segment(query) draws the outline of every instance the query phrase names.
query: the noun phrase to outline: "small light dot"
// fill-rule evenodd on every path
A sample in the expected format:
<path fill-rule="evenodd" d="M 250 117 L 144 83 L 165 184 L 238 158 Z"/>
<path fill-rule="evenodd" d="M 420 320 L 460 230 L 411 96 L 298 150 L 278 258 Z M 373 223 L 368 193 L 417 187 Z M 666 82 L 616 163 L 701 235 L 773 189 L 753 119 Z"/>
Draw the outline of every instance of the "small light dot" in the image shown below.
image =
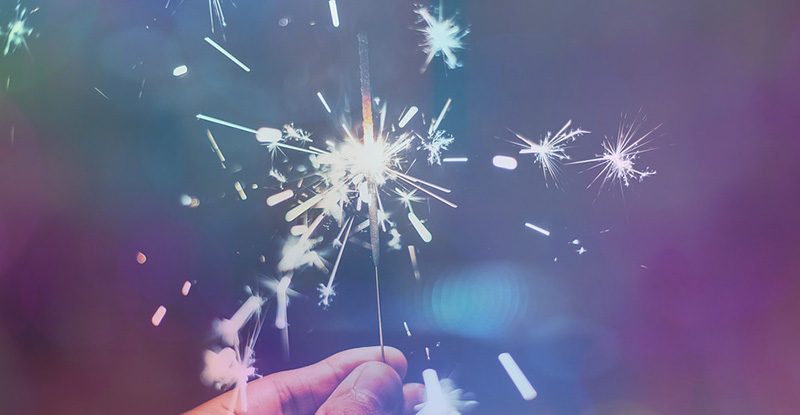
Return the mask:
<path fill-rule="evenodd" d="M 186 65 L 182 65 L 175 68 L 174 68 L 173 72 L 173 76 L 178 77 L 184 75 L 188 72 L 188 68 Z"/>
<path fill-rule="evenodd" d="M 146 262 L 147 258 L 142 252 L 138 252 L 136 257 L 136 261 L 140 264 L 144 264 Z"/>

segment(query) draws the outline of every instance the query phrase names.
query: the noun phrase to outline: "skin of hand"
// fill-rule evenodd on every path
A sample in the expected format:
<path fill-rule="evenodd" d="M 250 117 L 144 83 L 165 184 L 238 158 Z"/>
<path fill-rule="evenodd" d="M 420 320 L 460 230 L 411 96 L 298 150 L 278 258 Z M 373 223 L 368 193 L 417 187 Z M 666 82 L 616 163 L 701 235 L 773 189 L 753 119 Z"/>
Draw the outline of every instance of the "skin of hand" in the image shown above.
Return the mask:
<path fill-rule="evenodd" d="M 231 411 L 232 391 L 227 392 L 184 414 L 189 415 L 393 415 L 414 415 L 413 407 L 424 401 L 425 391 L 424 386 L 418 383 L 402 384 L 407 368 L 406 358 L 399 350 L 389 347 L 385 349 L 386 363 L 381 363 L 381 351 L 379 347 L 367 347 L 343 351 L 307 367 L 273 374 L 250 382 L 247 386 L 248 409 L 245 413 L 238 407 Z"/>

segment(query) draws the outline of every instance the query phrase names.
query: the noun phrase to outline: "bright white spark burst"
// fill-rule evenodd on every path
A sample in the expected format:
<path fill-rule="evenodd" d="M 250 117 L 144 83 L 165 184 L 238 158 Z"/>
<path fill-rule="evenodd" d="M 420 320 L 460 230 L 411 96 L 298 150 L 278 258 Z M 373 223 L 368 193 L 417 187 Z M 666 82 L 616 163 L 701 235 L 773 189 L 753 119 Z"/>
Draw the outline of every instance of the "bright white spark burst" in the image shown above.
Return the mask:
<path fill-rule="evenodd" d="M 590 132 L 579 128 L 569 130 L 572 122 L 570 119 L 558 132 L 554 134 L 548 132 L 544 138 L 537 143 L 519 134 L 512 132 L 520 141 L 512 143 L 522 147 L 518 154 L 534 154 L 536 163 L 540 164 L 547 186 L 548 180 L 552 180 L 556 186 L 558 186 L 561 163 L 571 158 L 566 152 L 568 145 L 579 137 Z"/>
<path fill-rule="evenodd" d="M 649 168 L 639 169 L 635 167 L 635 163 L 641 154 L 654 149 L 647 147 L 651 140 L 650 136 L 661 126 L 659 125 L 644 134 L 639 135 L 639 131 L 645 120 L 644 116 L 639 120 L 635 119 L 631 122 L 626 124 L 626 117 L 623 116 L 616 138 L 606 137 L 602 145 L 604 150 L 603 154 L 591 159 L 576 162 L 572 164 L 581 164 L 588 163 L 592 165 L 589 170 L 600 168 L 599 172 L 589 185 L 589 188 L 602 177 L 600 189 L 609 183 L 619 183 L 621 189 L 629 186 L 631 181 L 635 180 L 641 182 L 645 178 L 656 174 L 656 171 Z"/>
<path fill-rule="evenodd" d="M 456 387 L 455 383 L 449 379 L 439 379 L 437 372 L 432 369 L 427 369 L 422 373 L 426 391 L 426 395 L 425 402 L 414 407 L 417 415 L 458 415 L 470 411 L 476 407 L 478 403 L 470 398 L 464 391 Z"/>
<path fill-rule="evenodd" d="M 246 412 L 248 407 L 246 391 L 246 386 L 249 379 L 256 377 L 254 347 L 264 321 L 262 310 L 264 299 L 252 294 L 235 313 L 230 319 L 223 319 L 215 322 L 215 329 L 224 347 L 216 350 L 206 350 L 204 356 L 204 368 L 201 374 L 202 381 L 208 385 L 212 385 L 219 390 L 224 390 L 234 387 L 235 391 L 232 397 L 231 408 L 239 407 Z M 249 330 L 245 330 L 251 320 L 255 321 Z"/>
<path fill-rule="evenodd" d="M 470 31 L 466 28 L 461 28 L 452 17 L 445 20 L 440 12 L 438 18 L 433 16 L 430 10 L 425 7 L 419 7 L 415 12 L 419 15 L 424 27 L 416 29 L 424 34 L 424 40 L 420 45 L 427 58 L 422 68 L 423 73 L 427 68 L 435 56 L 441 56 L 448 68 L 453 69 L 462 65 L 455 53 L 464 48 L 464 44 L 462 40 Z"/>
<path fill-rule="evenodd" d="M 27 24 L 27 20 L 30 15 L 36 12 L 38 8 L 34 9 L 29 13 L 27 9 L 23 7 L 18 3 L 15 8 L 15 16 L 12 20 L 8 22 L 5 28 L 0 27 L 0 37 L 4 36 L 6 39 L 3 55 L 5 56 L 15 51 L 21 46 L 29 53 L 30 52 L 27 45 L 27 39 L 34 34 L 33 28 Z"/>

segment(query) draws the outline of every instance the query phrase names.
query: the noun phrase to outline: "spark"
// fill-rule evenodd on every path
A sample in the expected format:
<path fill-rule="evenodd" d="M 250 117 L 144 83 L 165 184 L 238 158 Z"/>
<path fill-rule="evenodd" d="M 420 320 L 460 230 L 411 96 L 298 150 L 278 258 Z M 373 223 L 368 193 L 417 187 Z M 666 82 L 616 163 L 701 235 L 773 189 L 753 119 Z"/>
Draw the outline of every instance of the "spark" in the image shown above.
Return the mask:
<path fill-rule="evenodd" d="M 162 305 L 158 307 L 158 308 L 151 318 L 151 323 L 156 327 L 160 325 L 167 311 L 166 307 Z"/>
<path fill-rule="evenodd" d="M 431 242 L 432 238 L 432 235 L 416 215 L 413 211 L 408 213 L 408 218 L 414 228 L 418 233 L 422 240 L 427 243 Z"/>
<path fill-rule="evenodd" d="M 410 337 L 412 336 L 411 332 L 407 323 L 407 322 L 404 321 L 403 323 L 407 336 Z"/>
<path fill-rule="evenodd" d="M 445 131 L 437 130 L 426 140 L 422 140 L 421 147 L 427 151 L 428 151 L 428 156 L 427 160 L 430 165 L 437 164 L 441 164 L 442 161 L 441 156 L 441 152 L 448 149 L 448 147 L 456 139 Z"/>
<path fill-rule="evenodd" d="M 215 33 L 216 26 L 219 26 L 222 31 L 223 29 L 223 38 L 224 36 L 224 28 L 227 27 L 227 24 L 222 3 L 222 0 L 208 0 L 210 27 L 212 33 Z M 165 5 L 165 9 L 169 8 L 171 0 L 167 0 Z M 178 7 L 183 4 L 184 0 L 181 0 Z M 234 6 L 235 8 L 235 3 L 231 2 Z"/>
<path fill-rule="evenodd" d="M 294 194 L 293 190 L 288 189 L 281 192 L 268 197 L 266 201 L 268 206 L 274 206 L 292 198 Z"/>
<path fill-rule="evenodd" d="M 504 156 L 498 155 L 494 156 L 492 161 L 494 166 L 502 169 L 511 170 L 515 170 L 518 164 L 515 158 L 508 156 Z"/>
<path fill-rule="evenodd" d="M 584 253 L 588 251 L 584 248 L 586 247 L 581 246 L 576 252 L 580 255 L 584 254 Z"/>
<path fill-rule="evenodd" d="M 182 287 L 181 292 L 183 296 L 188 296 L 189 293 L 192 286 L 192 283 L 189 281 L 185 281 L 185 282 Z"/>
<path fill-rule="evenodd" d="M 469 161 L 468 157 L 448 157 L 446 158 L 442 158 L 442 162 L 447 163 L 467 162 Z"/>
<path fill-rule="evenodd" d="M 233 315 L 230 319 L 222 319 L 215 322 L 215 331 L 225 345 L 232 346 L 238 346 L 240 340 L 239 333 L 242 329 L 252 317 L 260 313 L 264 301 L 260 296 L 251 295 Z"/>
<path fill-rule="evenodd" d="M 498 356 L 498 358 L 504 368 L 524 399 L 529 401 L 537 397 L 537 393 L 525 375 L 509 353 L 503 353 Z"/>
<path fill-rule="evenodd" d="M 138 252 L 136 256 L 136 259 L 137 263 L 142 264 L 143 264 L 146 262 L 147 258 L 145 254 L 141 252 Z"/>
<path fill-rule="evenodd" d="M 247 196 L 242 185 L 239 181 L 234 182 L 234 186 L 239 196 L 242 201 L 247 200 Z"/>
<path fill-rule="evenodd" d="M 419 281 L 421 278 L 420 272 L 418 266 L 416 251 L 414 246 L 412 245 L 408 245 L 409 256 L 412 264 L 415 280 Z"/>
<path fill-rule="evenodd" d="M 288 296 L 287 292 L 292 278 L 285 276 L 279 282 L 276 290 L 277 300 L 277 311 L 275 325 L 278 329 L 284 329 L 288 326 L 287 317 Z"/>
<path fill-rule="evenodd" d="M 11 21 L 7 23 L 5 30 L 0 27 L 0 37 L 5 36 L 6 40 L 3 55 L 6 56 L 10 53 L 14 52 L 21 46 L 30 54 L 26 40 L 34 34 L 33 28 L 27 24 L 28 17 L 32 14 L 36 12 L 38 8 L 29 13 L 27 9 L 21 6 L 18 2 L 15 8 L 15 16 Z"/>
<path fill-rule="evenodd" d="M 443 19 L 441 15 L 437 18 L 432 15 L 428 8 L 424 7 L 420 7 L 415 11 L 420 17 L 420 21 L 425 25 L 417 30 L 423 34 L 424 39 L 420 46 L 423 52 L 427 54 L 426 60 L 422 68 L 422 73 L 426 70 L 434 57 L 441 56 L 447 67 L 451 69 L 461 66 L 455 52 L 465 48 L 462 39 L 469 33 L 468 29 L 459 27 L 456 23 L 454 18 Z"/>
<path fill-rule="evenodd" d="M 338 28 L 340 24 L 338 10 L 336 0 L 329 0 L 329 5 L 331 16 L 333 26 Z"/>
<path fill-rule="evenodd" d="M 250 72 L 250 68 L 243 63 L 238 59 L 217 43 L 209 37 L 205 37 L 204 40 L 209 44 L 216 49 L 226 57 L 246 72 Z"/>
<path fill-rule="evenodd" d="M 444 379 L 440 380 L 436 371 L 432 369 L 427 369 L 423 371 L 423 379 L 426 391 L 425 402 L 414 407 L 417 415 L 458 415 L 471 410 L 477 406 L 477 401 L 469 400 L 462 390 L 457 388 L 452 380 L 448 379 Z"/>
<path fill-rule="evenodd" d="M 249 133 L 254 134 L 259 141 L 269 143 L 277 140 L 274 138 L 277 136 L 282 137 L 282 131 L 272 128 L 262 127 L 261 129 L 257 130 L 237 124 L 226 121 L 213 117 L 202 114 L 197 114 L 196 119 L 205 121 L 217 124 Z M 278 141 L 275 145 L 282 148 L 316 155 L 321 153 L 320 151 L 316 151 L 283 143 L 278 140 Z"/>
<path fill-rule="evenodd" d="M 94 90 L 97 92 L 107 100 L 110 101 L 109 97 L 99 89 L 96 87 L 94 87 Z"/>
<path fill-rule="evenodd" d="M 547 230 L 537 226 L 530 223 L 525 223 L 525 226 L 538 232 L 546 236 L 550 236 L 550 231 Z"/>
<path fill-rule="evenodd" d="M 631 123 L 626 123 L 626 117 L 623 115 L 616 137 L 612 138 L 607 137 L 602 144 L 604 152 L 595 158 L 571 163 L 576 164 L 588 163 L 592 165 L 589 170 L 600 168 L 597 175 L 586 188 L 590 187 L 602 177 L 600 186 L 601 190 L 608 183 L 619 183 L 621 191 L 623 186 L 628 187 L 633 180 L 641 182 L 645 178 L 656 174 L 656 170 L 644 169 L 637 169 L 634 164 L 641 154 L 653 150 L 647 146 L 651 141 L 650 136 L 661 126 L 659 125 L 644 134 L 639 135 L 639 131 L 646 118 L 639 120 L 634 119 Z"/>
<path fill-rule="evenodd" d="M 225 158 L 223 154 L 217 144 L 216 141 L 210 131 L 211 130 L 206 130 L 209 141 L 213 150 L 218 157 L 223 169 L 225 169 L 226 168 L 225 163 Z"/>
<path fill-rule="evenodd" d="M 546 183 L 551 179 L 557 187 L 559 181 L 561 162 L 571 159 L 566 152 L 569 144 L 573 142 L 579 137 L 590 132 L 579 128 L 569 129 L 573 121 L 569 120 L 557 133 L 553 134 L 549 132 L 538 143 L 512 131 L 519 141 L 513 143 L 518 146 L 522 147 L 518 154 L 534 154 L 536 163 L 540 164 Z"/>
<path fill-rule="evenodd" d="M 405 127 L 414 117 L 418 112 L 418 107 L 414 106 L 411 106 L 404 114 L 401 118 L 398 123 L 398 127 L 401 128 L 405 128 Z"/>
<path fill-rule="evenodd" d="M 188 67 L 185 65 L 181 65 L 175 68 L 174 67 L 173 73 L 172 71 L 174 77 L 180 77 L 184 75 L 188 72 Z"/>
<path fill-rule="evenodd" d="M 331 109 L 328 104 L 321 92 L 317 92 L 317 96 L 320 101 L 324 107 L 327 112 L 330 113 L 332 112 Z"/>

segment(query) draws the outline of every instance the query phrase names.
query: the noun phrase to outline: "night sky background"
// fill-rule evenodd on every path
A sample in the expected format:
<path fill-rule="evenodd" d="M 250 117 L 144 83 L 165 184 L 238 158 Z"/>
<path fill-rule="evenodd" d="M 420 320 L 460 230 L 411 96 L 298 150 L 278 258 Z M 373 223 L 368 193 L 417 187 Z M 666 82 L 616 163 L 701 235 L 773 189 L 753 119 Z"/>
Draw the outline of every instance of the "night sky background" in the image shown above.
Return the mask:
<path fill-rule="evenodd" d="M 321 90 L 336 114 L 360 119 L 356 32 L 369 35 L 373 94 L 387 101 L 392 118 L 412 104 L 434 117 L 449 97 L 454 105 L 441 126 L 457 138 L 448 155 L 470 157 L 468 164 L 415 165 L 415 174 L 452 189 L 457 210 L 434 201 L 415 208 L 435 237 L 424 245 L 401 214 L 397 216 L 405 242 L 419 247 L 421 281 L 415 282 L 407 251 L 385 252 L 381 275 L 386 339 L 409 357 L 409 381 L 421 381 L 421 370 L 431 367 L 477 396 L 480 414 L 664 415 L 669 414 L 797 414 L 800 410 L 800 241 L 797 121 L 800 117 L 800 3 L 793 1 L 669 1 L 635 0 L 445 1 L 445 14 L 457 13 L 470 27 L 462 68 L 446 71 L 440 58 L 423 74 L 413 1 L 338 0 L 342 26 L 333 29 L 325 0 L 237 0 L 236 7 L 223 0 L 229 27 L 211 36 L 253 69 L 246 73 L 202 41 L 210 33 L 207 2 L 190 0 L 164 8 L 165 0 L 43 0 L 25 5 L 41 9 L 29 19 L 37 34 L 24 50 L 0 58 L 0 344 L 0 414 L 167 414 L 183 412 L 216 395 L 199 381 L 203 349 L 211 344 L 211 322 L 234 312 L 260 278 L 275 277 L 278 248 L 289 231 L 283 217 L 288 205 L 269 208 L 264 201 L 277 187 L 269 177 L 270 154 L 248 134 L 194 120 L 198 111 L 255 128 L 295 122 L 320 142 L 335 135 L 338 118 L 326 114 L 315 94 Z M 280 333 L 268 323 L 274 318 L 274 301 L 255 351 L 260 374 L 303 366 L 346 348 L 378 344 L 370 251 L 354 245 L 345 252 L 332 308 L 318 308 L 316 286 L 328 276 L 312 269 L 297 274 L 291 287 L 301 293 L 290 305 L 291 360 L 283 360 Z M 516 155 L 508 128 L 536 140 L 568 121 L 591 131 L 570 150 L 576 160 L 600 153 L 603 137 L 615 135 L 623 113 L 646 115 L 645 130 L 660 124 L 652 150 L 637 161 L 659 173 L 627 188 L 585 189 L 594 176 L 578 165 L 565 168 L 562 188 L 546 187 L 539 167 L 522 155 L 517 171 L 493 168 L 493 155 Z M 533 402 L 523 401 L 496 358 L 510 351 L 540 394 Z M 223 170 L 205 137 L 210 128 L 228 161 Z M 0 23 L 13 16 L 14 1 L 0 0 Z M 159 304 L 169 309 L 159 328 L 149 322 Z M 198 198 L 200 205 L 192 210 L 179 203 L 184 193 Z M 547 238 L 523 226 L 529 221 L 552 231 Z M 248 200 L 240 200 L 232 183 L 245 183 Z M 187 298 L 179 293 L 185 280 L 196 282 Z M 577 238 L 588 251 L 580 256 L 570 241 Z M 171 75 L 177 65 L 189 66 L 185 77 Z"/>

